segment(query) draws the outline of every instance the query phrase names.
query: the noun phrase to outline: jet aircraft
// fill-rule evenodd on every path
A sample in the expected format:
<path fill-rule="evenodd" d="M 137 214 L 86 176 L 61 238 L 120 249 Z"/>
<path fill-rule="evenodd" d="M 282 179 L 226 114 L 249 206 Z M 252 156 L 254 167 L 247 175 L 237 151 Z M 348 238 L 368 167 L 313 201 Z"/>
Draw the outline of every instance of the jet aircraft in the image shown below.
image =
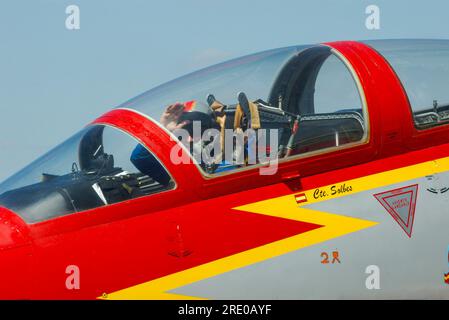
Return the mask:
<path fill-rule="evenodd" d="M 0 299 L 390 299 L 449 298 L 449 191 L 449 40 L 374 40 L 370 41 L 345 41 L 287 47 L 249 55 L 200 70 L 149 90 L 104 114 L 67 140 L 0 184 Z M 200 124 L 200 136 L 208 130 L 215 133 L 217 149 L 210 152 L 212 161 L 194 156 L 212 143 L 194 137 L 195 123 Z M 244 134 L 242 142 L 226 159 L 224 149 L 230 132 Z M 189 134 L 182 139 L 176 136 L 176 129 L 184 129 Z M 275 132 L 263 141 L 258 132 Z M 237 136 L 230 139 L 232 148 L 238 144 Z M 252 140 L 256 155 L 248 148 Z"/>

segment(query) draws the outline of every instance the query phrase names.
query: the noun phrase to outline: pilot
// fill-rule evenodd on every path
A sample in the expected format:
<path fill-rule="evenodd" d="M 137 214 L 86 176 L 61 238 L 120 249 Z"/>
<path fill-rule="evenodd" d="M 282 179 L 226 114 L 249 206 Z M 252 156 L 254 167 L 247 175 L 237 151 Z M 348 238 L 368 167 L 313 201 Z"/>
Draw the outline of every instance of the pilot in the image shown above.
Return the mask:
<path fill-rule="evenodd" d="M 145 147 L 140 144 L 138 144 L 133 151 L 130 159 L 134 166 L 142 173 L 147 175 L 164 186 L 168 185 L 170 181 L 170 177 L 167 172 L 163 167 L 161 163 L 157 160 L 153 154 L 148 151 Z"/>
<path fill-rule="evenodd" d="M 172 132 L 178 129 L 185 129 L 189 134 L 189 139 L 191 154 L 196 147 L 199 152 L 202 147 L 202 141 L 197 139 L 193 139 L 193 122 L 199 122 L 201 127 L 201 137 L 206 130 L 214 128 L 219 129 L 218 125 L 215 123 L 210 115 L 203 112 L 196 111 L 192 111 L 183 104 L 181 103 L 176 103 L 167 107 L 160 119 L 160 123 L 168 130 Z M 143 146 L 139 143 L 133 151 L 130 160 L 138 170 L 154 179 L 163 185 L 167 185 L 170 181 L 169 175 L 156 158 Z M 205 164 L 201 162 L 201 167 L 206 168 Z M 217 169 L 216 165 L 213 170 Z"/>

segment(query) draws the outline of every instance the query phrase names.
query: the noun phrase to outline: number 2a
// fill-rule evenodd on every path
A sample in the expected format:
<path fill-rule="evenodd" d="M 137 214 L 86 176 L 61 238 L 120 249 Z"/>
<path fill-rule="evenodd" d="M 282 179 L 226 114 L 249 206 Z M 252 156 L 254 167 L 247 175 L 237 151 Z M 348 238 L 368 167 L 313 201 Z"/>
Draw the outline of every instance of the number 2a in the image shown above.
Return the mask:
<path fill-rule="evenodd" d="M 329 262 L 329 257 L 328 253 L 324 252 L 322 252 L 321 255 L 322 258 L 321 263 L 324 264 L 328 264 Z"/>

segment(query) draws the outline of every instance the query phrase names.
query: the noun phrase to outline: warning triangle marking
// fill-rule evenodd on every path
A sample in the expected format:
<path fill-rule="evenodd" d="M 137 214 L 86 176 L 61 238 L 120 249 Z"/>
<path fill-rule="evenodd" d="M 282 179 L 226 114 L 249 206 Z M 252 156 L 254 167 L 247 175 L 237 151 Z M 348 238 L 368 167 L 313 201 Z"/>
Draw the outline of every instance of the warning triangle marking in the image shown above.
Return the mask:
<path fill-rule="evenodd" d="M 395 220 L 401 227 L 406 233 L 410 237 L 411 237 L 413 226 L 415 211 L 417 194 L 418 190 L 418 184 L 400 188 L 376 194 L 373 195 L 387 211 Z"/>

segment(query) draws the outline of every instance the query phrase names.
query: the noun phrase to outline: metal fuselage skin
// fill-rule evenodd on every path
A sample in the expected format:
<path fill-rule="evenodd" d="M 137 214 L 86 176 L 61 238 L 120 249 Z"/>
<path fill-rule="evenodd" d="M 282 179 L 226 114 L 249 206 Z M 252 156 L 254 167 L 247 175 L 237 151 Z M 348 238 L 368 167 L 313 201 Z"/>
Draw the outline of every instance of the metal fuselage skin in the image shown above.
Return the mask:
<path fill-rule="evenodd" d="M 371 48 L 358 42 L 344 41 L 326 43 L 346 58 L 359 78 L 369 112 L 369 138 L 366 144 L 309 157 L 280 162 L 275 175 L 260 175 L 258 168 L 206 179 L 194 164 L 171 164 L 168 150 L 176 144 L 165 131 L 145 116 L 132 110 L 116 109 L 98 118 L 95 122 L 120 128 L 146 144 L 164 164 L 176 182 L 176 189 L 157 194 L 29 225 L 8 209 L 0 207 L 0 299 L 162 299 L 181 298 L 234 299 L 308 299 L 449 298 L 449 286 L 443 282 L 443 274 L 447 271 L 447 257 L 449 214 L 447 195 L 428 192 L 436 180 L 449 186 L 449 125 L 444 125 L 425 130 L 416 130 L 407 96 L 396 74 L 384 58 Z M 417 184 L 413 229 L 410 236 L 401 228 L 374 195 Z M 66 283 L 69 274 L 66 267 L 75 265 L 79 268 L 80 288 L 68 289 Z M 369 284 L 372 266 L 378 270 L 379 286 L 371 289 Z M 303 192 L 309 201 L 298 205 L 293 195 Z"/>

